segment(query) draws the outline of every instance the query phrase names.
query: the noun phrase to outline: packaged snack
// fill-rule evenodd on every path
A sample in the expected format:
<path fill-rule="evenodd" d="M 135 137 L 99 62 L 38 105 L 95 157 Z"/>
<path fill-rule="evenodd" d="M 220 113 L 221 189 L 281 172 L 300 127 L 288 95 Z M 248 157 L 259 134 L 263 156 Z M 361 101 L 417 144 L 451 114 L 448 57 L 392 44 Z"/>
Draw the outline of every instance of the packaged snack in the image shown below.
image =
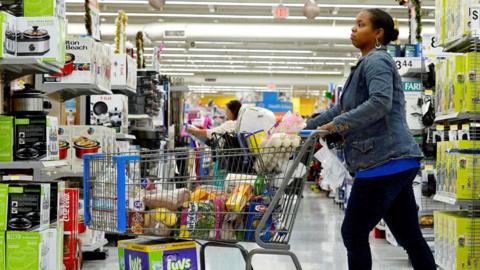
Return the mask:
<path fill-rule="evenodd" d="M 190 192 L 186 189 L 178 189 L 174 190 L 155 190 L 148 193 L 144 197 L 144 202 L 146 207 L 153 208 L 166 208 L 172 211 L 178 210 L 185 202 L 190 200 Z"/>
<path fill-rule="evenodd" d="M 222 240 L 227 240 L 240 241 L 244 240 L 244 233 L 245 235 L 244 229 L 245 231 L 244 218 L 245 216 L 242 214 L 230 213 L 228 213 L 224 216 L 221 228 L 221 236 L 220 236 Z"/>
<path fill-rule="evenodd" d="M 144 214 L 143 212 L 129 211 L 128 214 L 128 232 L 134 234 L 140 234 L 138 235 L 144 234 L 144 230 L 145 222 Z"/>
<path fill-rule="evenodd" d="M 253 186 L 249 184 L 240 184 L 235 188 L 233 192 L 229 197 L 226 203 L 226 207 L 228 211 L 237 212 L 241 212 L 245 207 L 252 194 L 253 190 Z"/>
<path fill-rule="evenodd" d="M 195 202 L 192 201 L 186 204 L 182 212 L 180 231 L 180 237 L 185 238 L 195 237 L 198 238 L 207 238 L 220 239 L 220 228 L 222 221 L 223 201 L 219 199 L 212 200 Z"/>
<path fill-rule="evenodd" d="M 251 241 L 255 240 L 255 232 L 268 207 L 264 202 L 257 201 L 259 202 L 253 202 L 249 203 L 248 210 L 249 213 L 247 217 L 246 225 L 246 229 L 245 240 Z M 262 230 L 260 237 L 264 242 L 270 239 L 271 235 L 270 229 L 272 225 L 272 216 L 269 216 L 268 220 L 265 226 L 269 230 Z"/>

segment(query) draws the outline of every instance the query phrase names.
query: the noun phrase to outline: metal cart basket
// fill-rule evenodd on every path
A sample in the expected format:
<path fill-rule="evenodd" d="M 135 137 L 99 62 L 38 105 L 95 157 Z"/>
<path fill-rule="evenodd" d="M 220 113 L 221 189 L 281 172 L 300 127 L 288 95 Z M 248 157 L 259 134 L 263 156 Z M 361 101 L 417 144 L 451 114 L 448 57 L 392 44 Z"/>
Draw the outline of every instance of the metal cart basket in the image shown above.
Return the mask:
<path fill-rule="evenodd" d="M 135 153 L 117 154 L 92 154 L 84 156 L 84 188 L 85 222 L 91 229 L 113 233 L 166 237 L 208 241 L 201 248 L 200 269 L 205 269 L 204 251 L 207 246 L 235 247 L 240 249 L 246 261 L 247 269 L 252 269 L 251 261 L 254 254 L 267 254 L 286 255 L 291 257 L 297 269 L 302 269 L 299 261 L 294 253 L 290 252 L 289 242 L 292 235 L 295 220 L 300 204 L 308 168 L 313 156 L 314 144 L 323 133 L 315 132 L 295 146 L 283 147 L 278 145 L 270 147 L 261 147 L 252 138 L 244 140 L 240 148 L 234 149 L 224 147 L 208 148 L 186 148 Z M 247 251 L 236 242 L 256 242 L 260 248 Z"/>

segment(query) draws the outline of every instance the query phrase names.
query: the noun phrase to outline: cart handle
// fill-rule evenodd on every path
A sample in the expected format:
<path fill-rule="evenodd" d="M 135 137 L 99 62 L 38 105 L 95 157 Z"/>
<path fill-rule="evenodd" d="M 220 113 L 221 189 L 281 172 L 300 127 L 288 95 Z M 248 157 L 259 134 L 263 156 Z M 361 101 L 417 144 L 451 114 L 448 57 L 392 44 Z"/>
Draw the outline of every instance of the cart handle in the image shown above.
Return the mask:
<path fill-rule="evenodd" d="M 315 134 L 316 135 L 320 137 L 324 137 L 329 134 L 329 131 L 325 130 L 311 130 L 303 129 L 305 130 L 301 130 L 299 134 L 301 138 L 308 138 L 310 136 Z"/>
<path fill-rule="evenodd" d="M 285 193 L 285 190 L 288 184 L 288 179 L 292 178 L 294 171 L 293 169 L 289 169 L 286 174 L 284 179 L 275 194 L 270 204 L 256 228 L 255 235 L 255 240 L 258 245 L 263 248 L 266 249 L 289 250 L 290 248 L 289 244 L 269 243 L 265 242 L 261 237 L 261 233 L 265 230 L 266 225 L 269 218 L 272 214 L 276 206 Z M 328 134 L 329 132 L 325 130 L 305 130 L 304 134 L 308 133 L 309 134 L 299 152 L 294 160 L 293 165 L 289 168 L 296 168 L 300 163 L 302 158 L 305 154 L 313 145 L 317 141 L 322 137 Z"/>
<path fill-rule="evenodd" d="M 95 153 L 93 154 L 84 154 L 83 157 L 83 162 L 84 166 L 83 173 L 83 188 L 84 210 L 84 224 L 88 226 L 91 220 L 91 217 L 89 209 L 90 209 L 90 181 L 89 183 L 90 177 L 90 163 L 92 159 L 99 159 L 105 157 L 105 154 L 99 153 Z"/>

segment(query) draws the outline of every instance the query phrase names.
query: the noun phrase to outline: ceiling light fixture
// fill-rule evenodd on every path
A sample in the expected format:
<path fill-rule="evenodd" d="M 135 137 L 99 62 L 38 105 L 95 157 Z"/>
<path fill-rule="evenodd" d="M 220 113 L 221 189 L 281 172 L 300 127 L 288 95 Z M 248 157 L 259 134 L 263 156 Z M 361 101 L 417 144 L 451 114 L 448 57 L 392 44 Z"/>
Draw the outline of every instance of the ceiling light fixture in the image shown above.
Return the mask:
<path fill-rule="evenodd" d="M 311 60 L 331 60 L 336 61 L 334 60 L 341 61 L 356 61 L 359 59 L 355 57 L 327 57 L 293 56 L 286 56 L 270 55 L 272 56 L 266 55 L 236 55 L 214 54 L 174 54 L 166 53 L 161 55 L 164 57 L 188 58 L 196 57 L 197 58 L 240 58 L 245 59 L 243 58 L 254 59 L 288 59 Z"/>
<path fill-rule="evenodd" d="M 275 18 L 273 16 L 265 15 L 244 15 L 222 14 L 176 14 L 160 13 L 127 13 L 127 16 L 132 17 L 146 17 L 185 18 L 206 18 L 229 19 L 250 19 L 271 20 Z M 315 20 L 322 20 L 347 21 L 355 21 L 356 17 L 321 16 L 323 17 L 316 17 Z M 101 12 L 99 15 L 109 17 L 116 17 L 118 13 L 110 12 Z M 306 18 L 302 16 L 290 16 L 284 19 L 288 20 L 306 20 Z M 66 12 L 66 16 L 84 16 L 84 12 Z M 407 22 L 410 20 L 407 18 L 398 18 L 397 20 L 400 22 Z M 435 22 L 435 19 L 424 19 L 421 21 L 428 22 Z"/>
<path fill-rule="evenodd" d="M 233 70 L 217 69 L 207 69 L 203 70 L 195 69 L 178 69 L 172 68 L 174 69 L 161 69 L 161 72 L 182 72 L 205 73 L 255 73 L 278 74 L 293 74 L 316 75 L 342 75 L 342 72 L 338 71 L 301 71 L 269 70 L 251 70 L 237 69 Z"/>
<path fill-rule="evenodd" d="M 203 5 L 207 6 L 211 5 L 218 6 L 233 6 L 256 7 L 273 7 L 278 5 L 278 3 L 251 3 L 233 2 L 211 1 L 172 1 L 170 0 L 166 3 L 169 5 Z M 357 4 L 318 4 L 319 7 L 330 8 L 351 8 L 366 9 L 371 8 L 394 9 L 404 9 L 407 7 L 396 5 L 379 5 Z M 148 4 L 148 0 L 99 0 L 98 2 L 101 4 Z M 282 3 L 286 7 L 296 7 L 300 8 L 304 6 L 304 4 L 288 3 Z M 66 0 L 66 3 L 70 3 L 83 4 L 85 0 Z M 436 8 L 433 6 L 422 6 L 422 9 L 434 10 Z"/>

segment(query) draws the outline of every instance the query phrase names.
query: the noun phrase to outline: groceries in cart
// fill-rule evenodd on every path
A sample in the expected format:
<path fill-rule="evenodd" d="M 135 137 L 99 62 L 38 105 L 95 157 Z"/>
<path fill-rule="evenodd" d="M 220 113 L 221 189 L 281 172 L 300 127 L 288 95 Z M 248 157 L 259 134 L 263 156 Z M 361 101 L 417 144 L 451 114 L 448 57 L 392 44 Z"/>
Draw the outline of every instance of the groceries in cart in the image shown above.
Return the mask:
<path fill-rule="evenodd" d="M 290 113 L 277 123 L 272 119 L 268 111 L 256 109 L 244 109 L 239 125 L 245 130 L 249 129 L 250 133 L 223 134 L 217 138 L 223 142 L 206 147 L 181 148 L 126 155 L 107 155 L 90 159 L 88 176 L 84 181 L 86 196 L 90 198 L 86 220 L 91 228 L 103 231 L 118 232 L 133 234 L 219 241 L 256 241 L 255 232 L 259 231 L 259 239 L 265 242 L 288 243 L 301 197 L 304 181 L 292 181 L 296 179 L 304 179 L 307 173 L 306 167 L 301 164 L 313 157 L 313 142 L 306 143 L 300 139 L 298 133 L 306 124 L 298 114 Z M 247 119 L 256 118 L 261 119 L 256 123 L 242 123 Z M 255 124 L 263 125 L 260 129 Z"/>

